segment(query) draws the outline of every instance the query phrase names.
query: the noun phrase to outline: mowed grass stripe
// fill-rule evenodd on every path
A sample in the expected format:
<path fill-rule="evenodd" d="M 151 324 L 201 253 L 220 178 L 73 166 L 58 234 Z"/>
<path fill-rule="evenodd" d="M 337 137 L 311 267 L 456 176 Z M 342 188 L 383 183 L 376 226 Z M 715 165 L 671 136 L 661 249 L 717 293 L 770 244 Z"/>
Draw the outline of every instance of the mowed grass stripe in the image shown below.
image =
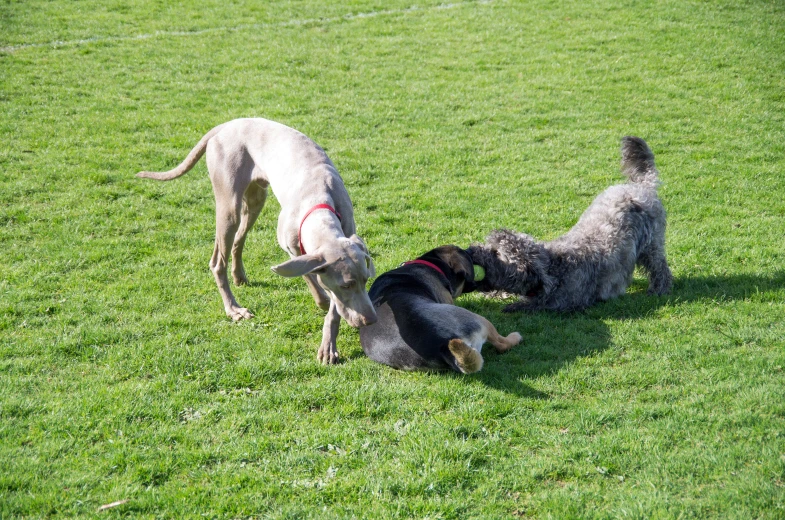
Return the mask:
<path fill-rule="evenodd" d="M 329 24 L 340 22 L 373 17 L 405 14 L 436 9 L 440 10 L 451 9 L 479 4 L 489 4 L 495 0 L 476 0 L 471 2 L 442 3 L 431 6 L 421 6 L 413 5 L 397 9 L 386 9 L 373 11 L 348 13 L 339 16 L 304 19 L 296 19 L 267 23 L 243 24 L 232 26 L 207 27 L 199 29 L 175 31 L 171 30 L 158 30 L 152 33 L 121 36 L 94 36 L 71 40 L 57 40 L 35 43 L 22 43 L 0 47 L 0 52 L 13 52 L 29 48 L 52 47 L 52 48 L 103 42 L 117 42 L 172 37 L 186 37 L 199 36 L 219 32 L 242 32 L 267 29 Z"/>

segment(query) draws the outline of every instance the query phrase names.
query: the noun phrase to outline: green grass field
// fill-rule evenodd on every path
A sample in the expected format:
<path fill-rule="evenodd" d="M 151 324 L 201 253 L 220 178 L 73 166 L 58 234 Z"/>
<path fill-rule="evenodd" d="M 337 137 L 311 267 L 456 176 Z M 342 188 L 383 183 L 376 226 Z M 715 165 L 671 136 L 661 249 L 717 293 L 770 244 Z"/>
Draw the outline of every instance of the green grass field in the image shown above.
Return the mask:
<path fill-rule="evenodd" d="M 78 517 L 343 518 L 785 518 L 785 4 L 778 0 L 596 1 L 360 1 L 338 2 L 4 0 L 0 10 L 0 518 Z M 268 267 L 287 259 L 274 240 L 278 203 L 271 198 L 249 239 L 245 264 L 252 282 L 234 293 L 257 317 L 237 324 L 226 318 L 208 264 L 214 237 L 214 201 L 203 161 L 184 178 L 164 184 L 134 178 L 139 169 L 164 170 L 176 166 L 209 128 L 233 118 L 259 116 L 298 128 L 325 148 L 342 174 L 354 204 L 358 227 L 381 273 L 442 243 L 466 246 L 503 225 L 549 240 L 568 230 L 597 193 L 619 181 L 619 138 L 640 135 L 653 149 L 664 181 L 660 193 L 668 213 L 668 258 L 676 280 L 670 297 L 650 297 L 640 273 L 625 296 L 578 313 L 502 314 L 504 302 L 469 294 L 458 303 L 491 319 L 504 334 L 518 329 L 524 342 L 506 355 L 487 348 L 485 369 L 475 376 L 397 372 L 364 358 L 357 331 L 343 324 L 338 344 L 345 362 L 326 368 L 315 361 L 323 319 L 302 281 L 279 278 Z"/>

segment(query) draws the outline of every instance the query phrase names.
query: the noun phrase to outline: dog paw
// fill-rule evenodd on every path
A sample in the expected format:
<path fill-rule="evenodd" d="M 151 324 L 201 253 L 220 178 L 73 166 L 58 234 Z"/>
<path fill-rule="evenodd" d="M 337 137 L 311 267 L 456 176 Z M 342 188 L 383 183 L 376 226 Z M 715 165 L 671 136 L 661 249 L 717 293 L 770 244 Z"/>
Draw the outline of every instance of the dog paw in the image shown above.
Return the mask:
<path fill-rule="evenodd" d="M 505 306 L 502 310 L 502 312 L 507 313 L 512 313 L 521 311 L 530 310 L 531 308 L 527 302 L 523 301 L 521 301 Z"/>
<path fill-rule="evenodd" d="M 671 289 L 670 285 L 662 287 L 654 287 L 650 286 L 646 292 L 650 295 L 662 296 L 670 293 Z"/>
<path fill-rule="evenodd" d="M 521 334 L 517 332 L 513 332 L 507 336 L 500 339 L 493 343 L 492 343 L 498 353 L 508 352 L 512 347 L 520 343 L 522 339 Z"/>
<path fill-rule="evenodd" d="M 321 346 L 318 351 L 317 356 L 318 361 L 325 365 L 337 364 L 340 360 L 340 356 L 339 353 L 335 347 L 325 346 Z"/>
<path fill-rule="evenodd" d="M 238 286 L 245 285 L 249 284 L 249 280 L 245 274 L 246 273 L 243 273 L 239 274 L 233 274 L 233 280 L 235 285 Z"/>
<path fill-rule="evenodd" d="M 237 306 L 226 310 L 226 315 L 234 321 L 239 321 L 243 319 L 250 319 L 254 317 L 254 314 L 249 311 L 248 309 Z"/>

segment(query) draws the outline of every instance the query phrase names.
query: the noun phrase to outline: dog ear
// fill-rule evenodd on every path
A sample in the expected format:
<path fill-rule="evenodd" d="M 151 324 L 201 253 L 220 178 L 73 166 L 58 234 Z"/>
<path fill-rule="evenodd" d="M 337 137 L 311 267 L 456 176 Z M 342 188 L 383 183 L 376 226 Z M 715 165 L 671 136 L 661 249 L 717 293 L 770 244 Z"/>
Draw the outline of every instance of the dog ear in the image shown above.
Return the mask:
<path fill-rule="evenodd" d="M 350 241 L 354 244 L 360 247 L 365 253 L 369 253 L 369 251 L 366 245 L 362 239 L 356 234 L 354 234 L 349 237 Z"/>
<path fill-rule="evenodd" d="M 548 268 L 545 253 L 541 250 L 539 253 L 534 255 L 530 266 L 530 273 L 534 275 L 537 278 L 538 284 L 544 295 L 548 296 L 554 288 L 557 280 L 552 276 L 548 274 Z"/>
<path fill-rule="evenodd" d="M 500 277 L 504 272 L 505 266 L 498 257 L 497 251 L 489 246 L 482 244 L 472 244 L 466 251 L 471 259 L 473 275 L 475 272 L 475 265 L 484 271 L 484 276 L 479 281 L 474 276 L 473 283 L 473 290 L 488 291 L 501 289 L 495 285 Z"/>
<path fill-rule="evenodd" d="M 297 277 L 305 275 L 322 268 L 328 264 L 322 255 L 318 254 L 308 254 L 299 256 L 281 264 L 271 267 L 272 271 L 279 275 L 286 277 Z"/>
<path fill-rule="evenodd" d="M 460 264 L 460 268 L 467 282 L 474 283 L 475 273 L 474 266 L 472 258 L 470 254 L 465 250 L 459 248 Z"/>
<path fill-rule="evenodd" d="M 367 255 L 366 258 L 367 266 L 369 273 L 369 278 L 375 278 L 376 276 L 375 266 L 373 260 L 370 255 Z"/>
<path fill-rule="evenodd" d="M 474 268 L 471 255 L 466 251 L 453 245 L 448 254 L 444 259 L 458 280 L 458 285 L 454 288 L 457 292 L 453 296 L 457 297 L 458 295 L 474 291 L 476 288 L 474 281 Z"/>
<path fill-rule="evenodd" d="M 543 285 L 543 290 L 545 295 L 549 295 L 553 290 L 556 285 L 556 279 L 548 274 L 543 273 L 542 277 Z"/>
<path fill-rule="evenodd" d="M 472 259 L 466 251 L 455 246 L 443 246 L 434 250 L 440 259 L 446 263 L 456 276 L 462 279 L 473 280 Z"/>

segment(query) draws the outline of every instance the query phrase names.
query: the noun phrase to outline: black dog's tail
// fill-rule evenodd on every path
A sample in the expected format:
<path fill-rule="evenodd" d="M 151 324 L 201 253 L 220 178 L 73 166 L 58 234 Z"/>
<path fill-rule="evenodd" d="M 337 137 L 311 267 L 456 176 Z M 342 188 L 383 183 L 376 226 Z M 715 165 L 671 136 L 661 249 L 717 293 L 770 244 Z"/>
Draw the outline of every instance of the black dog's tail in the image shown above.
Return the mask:
<path fill-rule="evenodd" d="M 628 136 L 622 139 L 621 148 L 622 161 L 621 162 L 622 173 L 629 178 L 630 182 L 643 184 L 655 187 L 658 185 L 658 179 L 659 173 L 655 165 L 654 159 L 654 155 L 644 140 L 638 137 Z"/>

